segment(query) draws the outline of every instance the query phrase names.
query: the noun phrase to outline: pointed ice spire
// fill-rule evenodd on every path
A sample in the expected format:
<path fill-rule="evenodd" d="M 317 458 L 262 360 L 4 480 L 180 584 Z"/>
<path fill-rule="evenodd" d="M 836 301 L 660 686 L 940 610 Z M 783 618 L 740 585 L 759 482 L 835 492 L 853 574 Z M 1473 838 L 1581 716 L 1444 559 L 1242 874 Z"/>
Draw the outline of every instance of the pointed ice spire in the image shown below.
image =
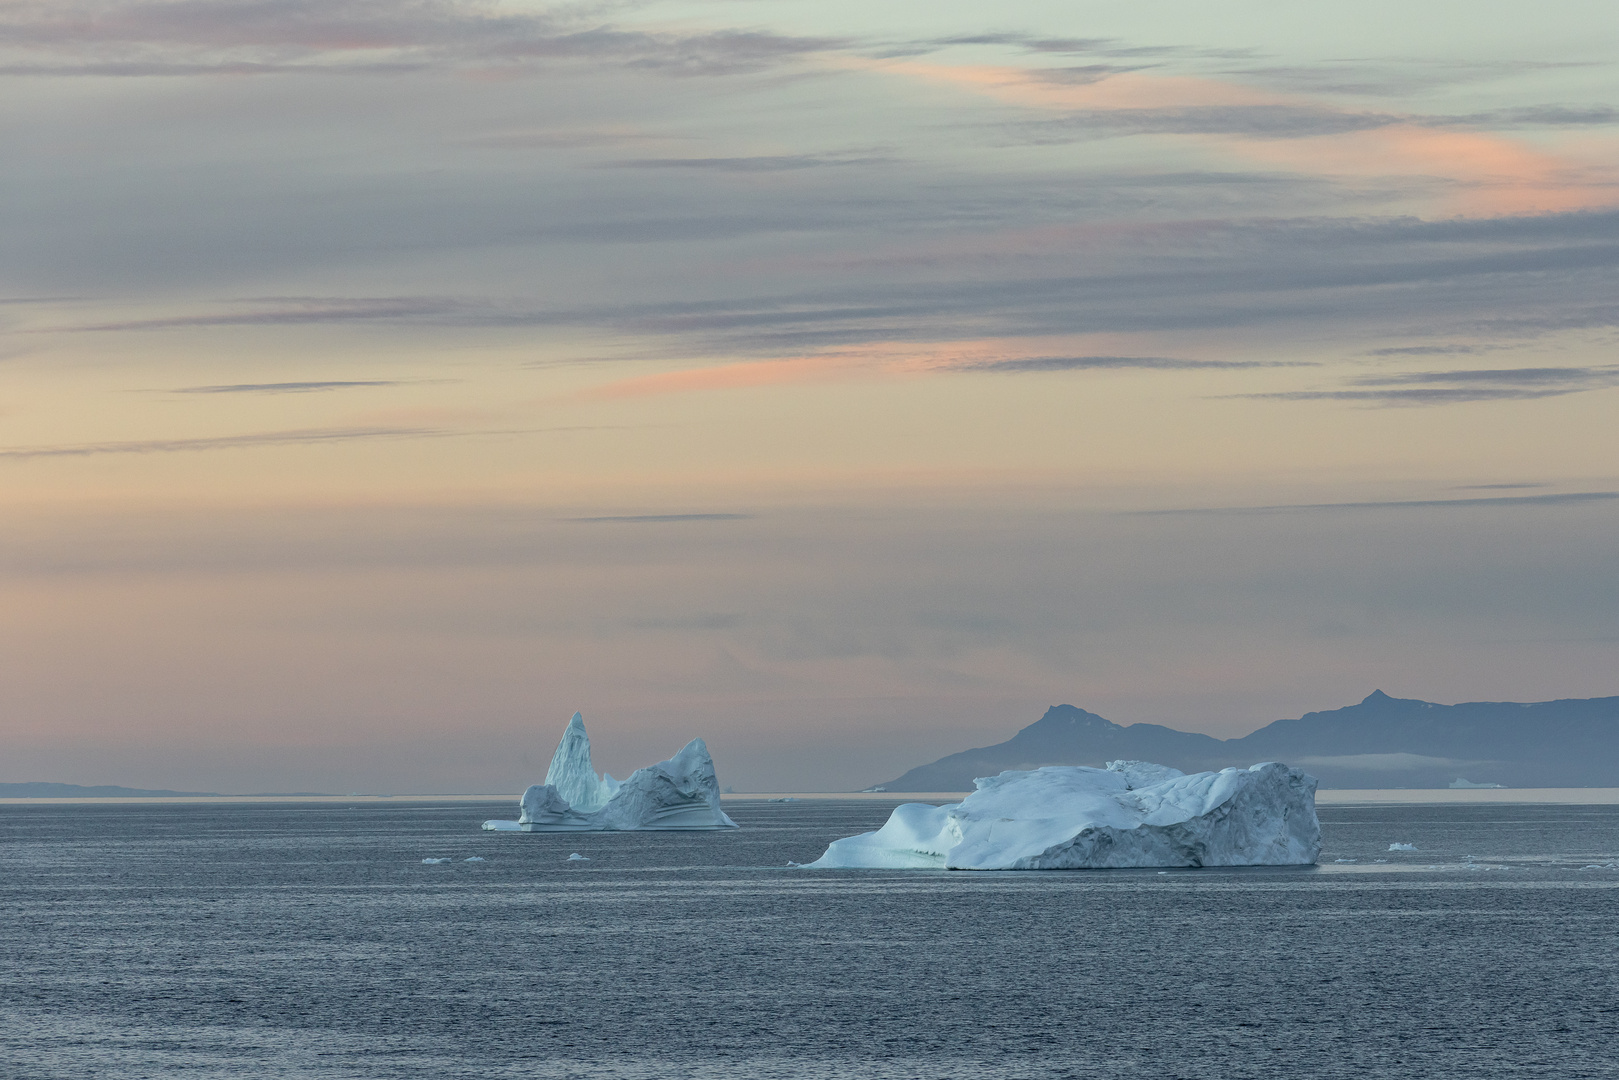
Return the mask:
<path fill-rule="evenodd" d="M 611 793 L 593 768 L 589 740 L 581 714 L 576 711 L 567 726 L 548 769 L 545 783 L 555 788 L 558 794 L 574 809 L 583 813 L 593 812 L 605 804 Z"/>

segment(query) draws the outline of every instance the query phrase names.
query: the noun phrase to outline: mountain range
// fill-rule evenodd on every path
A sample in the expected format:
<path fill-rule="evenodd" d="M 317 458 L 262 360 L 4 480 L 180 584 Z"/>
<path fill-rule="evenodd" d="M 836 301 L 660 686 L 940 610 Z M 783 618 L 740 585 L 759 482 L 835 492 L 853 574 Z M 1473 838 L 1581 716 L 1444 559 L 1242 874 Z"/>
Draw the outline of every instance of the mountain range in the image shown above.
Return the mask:
<path fill-rule="evenodd" d="M 85 786 L 73 784 L 50 782 L 26 782 L 22 783 L 0 783 L 0 798 L 100 798 L 123 797 L 184 797 L 213 796 L 219 793 L 205 792 L 173 791 L 162 789 L 138 789 L 112 785 Z"/>
<path fill-rule="evenodd" d="M 1242 737 L 1224 740 L 1149 723 L 1120 725 L 1072 705 L 1057 705 L 1003 743 L 953 754 L 876 786 L 893 792 L 941 792 L 971 790 L 976 777 L 1046 765 L 1102 765 L 1113 759 L 1146 760 L 1192 772 L 1275 760 L 1304 768 L 1330 788 L 1442 788 L 1457 780 L 1514 787 L 1619 787 L 1619 697 L 1568 699 L 1536 703 L 1478 702 L 1449 705 L 1391 697 L 1378 689 L 1356 705 L 1279 720 Z"/>

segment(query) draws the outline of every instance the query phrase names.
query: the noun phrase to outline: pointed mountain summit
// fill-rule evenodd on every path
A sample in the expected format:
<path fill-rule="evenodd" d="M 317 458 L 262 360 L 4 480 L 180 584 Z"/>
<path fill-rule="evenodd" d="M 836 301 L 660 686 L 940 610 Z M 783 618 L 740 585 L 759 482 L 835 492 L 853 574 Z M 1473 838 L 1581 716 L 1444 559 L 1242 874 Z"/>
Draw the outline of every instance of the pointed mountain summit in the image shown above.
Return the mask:
<path fill-rule="evenodd" d="M 1133 759 L 1165 763 L 1216 753 L 1221 743 L 1210 736 L 1180 731 L 1154 724 L 1118 725 L 1094 713 L 1067 704 L 1050 707 L 1041 719 L 1017 732 L 1010 740 L 993 746 L 964 751 L 914 769 L 882 786 L 889 791 L 970 791 L 974 777 L 993 775 L 1006 769 L 1030 769 L 1053 764 L 1093 764 L 1099 766 L 1112 759 Z"/>

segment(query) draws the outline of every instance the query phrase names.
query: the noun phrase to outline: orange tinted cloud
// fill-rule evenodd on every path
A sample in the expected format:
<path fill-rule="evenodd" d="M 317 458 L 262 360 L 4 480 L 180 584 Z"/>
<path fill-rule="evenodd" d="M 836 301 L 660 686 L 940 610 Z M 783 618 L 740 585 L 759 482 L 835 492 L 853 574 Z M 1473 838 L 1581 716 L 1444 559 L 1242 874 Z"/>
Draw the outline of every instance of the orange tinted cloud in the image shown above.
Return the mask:
<path fill-rule="evenodd" d="M 1430 178 L 1447 183 L 1444 211 L 1484 216 L 1564 211 L 1619 203 L 1619 173 L 1613 168 L 1614 147 L 1604 147 L 1599 164 L 1540 149 L 1524 141 L 1490 133 L 1447 129 L 1412 120 L 1329 134 L 1298 137 L 1268 137 L 1236 133 L 1167 132 L 1157 135 L 1188 139 L 1248 160 L 1324 176 Z M 1277 94 L 1221 80 L 1122 71 L 1080 84 L 1055 80 L 1043 72 L 1010 66 L 950 65 L 909 61 L 870 61 L 861 67 L 958 87 L 1010 104 L 1040 110 L 1092 112 L 1290 106 L 1355 114 L 1323 100 Z"/>
<path fill-rule="evenodd" d="M 1450 196 L 1451 208 L 1467 214 L 1486 216 L 1565 211 L 1619 202 L 1614 176 L 1602 176 L 1589 167 L 1501 136 L 1402 124 L 1373 130 L 1290 140 L 1249 140 L 1243 149 L 1249 156 L 1302 170 L 1341 175 L 1396 175 L 1441 177 L 1457 186 Z"/>
<path fill-rule="evenodd" d="M 1029 338 L 910 343 L 872 343 L 794 357 L 708 366 L 625 379 L 586 391 L 584 397 L 595 399 L 623 399 L 702 391 L 747 388 L 863 378 L 893 378 L 925 375 L 965 368 L 978 363 L 1051 354 L 1075 355 L 1126 352 L 1122 336 L 1088 337 L 1081 343 L 1072 338 L 1050 339 Z"/>
<path fill-rule="evenodd" d="M 1035 70 L 1011 66 L 951 65 L 909 61 L 856 61 L 856 66 L 956 86 L 1020 106 L 1067 110 L 1097 110 L 1274 105 L 1291 103 L 1287 98 L 1238 84 L 1196 77 L 1147 75 L 1137 72 L 1118 72 L 1087 82 L 1059 81 Z"/>

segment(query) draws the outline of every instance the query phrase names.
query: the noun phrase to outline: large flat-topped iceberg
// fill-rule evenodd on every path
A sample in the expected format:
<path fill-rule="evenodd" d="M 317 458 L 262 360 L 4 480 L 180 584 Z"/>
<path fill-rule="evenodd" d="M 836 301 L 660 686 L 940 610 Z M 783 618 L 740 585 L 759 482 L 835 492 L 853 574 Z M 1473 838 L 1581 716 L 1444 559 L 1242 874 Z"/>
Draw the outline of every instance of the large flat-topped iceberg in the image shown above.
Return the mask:
<path fill-rule="evenodd" d="M 960 803 L 936 807 L 915 802 L 898 806 L 881 830 L 834 841 L 813 868 L 925 868 L 991 870 L 1297 865 L 1314 864 L 1320 852 L 1320 830 L 1315 809 L 1315 778 L 1276 762 L 1187 775 L 1165 766 L 1115 760 L 1104 769 L 1062 766 L 1008 772 L 975 781 L 977 790 Z"/>
<path fill-rule="evenodd" d="M 635 771 L 623 782 L 595 774 L 582 716 L 576 712 L 565 730 L 543 784 L 526 788 L 520 800 L 520 818 L 516 821 L 485 821 L 484 830 L 539 832 L 662 830 L 712 830 L 738 827 L 721 809 L 720 792 L 714 765 L 703 739 L 694 739 L 672 758 Z"/>

